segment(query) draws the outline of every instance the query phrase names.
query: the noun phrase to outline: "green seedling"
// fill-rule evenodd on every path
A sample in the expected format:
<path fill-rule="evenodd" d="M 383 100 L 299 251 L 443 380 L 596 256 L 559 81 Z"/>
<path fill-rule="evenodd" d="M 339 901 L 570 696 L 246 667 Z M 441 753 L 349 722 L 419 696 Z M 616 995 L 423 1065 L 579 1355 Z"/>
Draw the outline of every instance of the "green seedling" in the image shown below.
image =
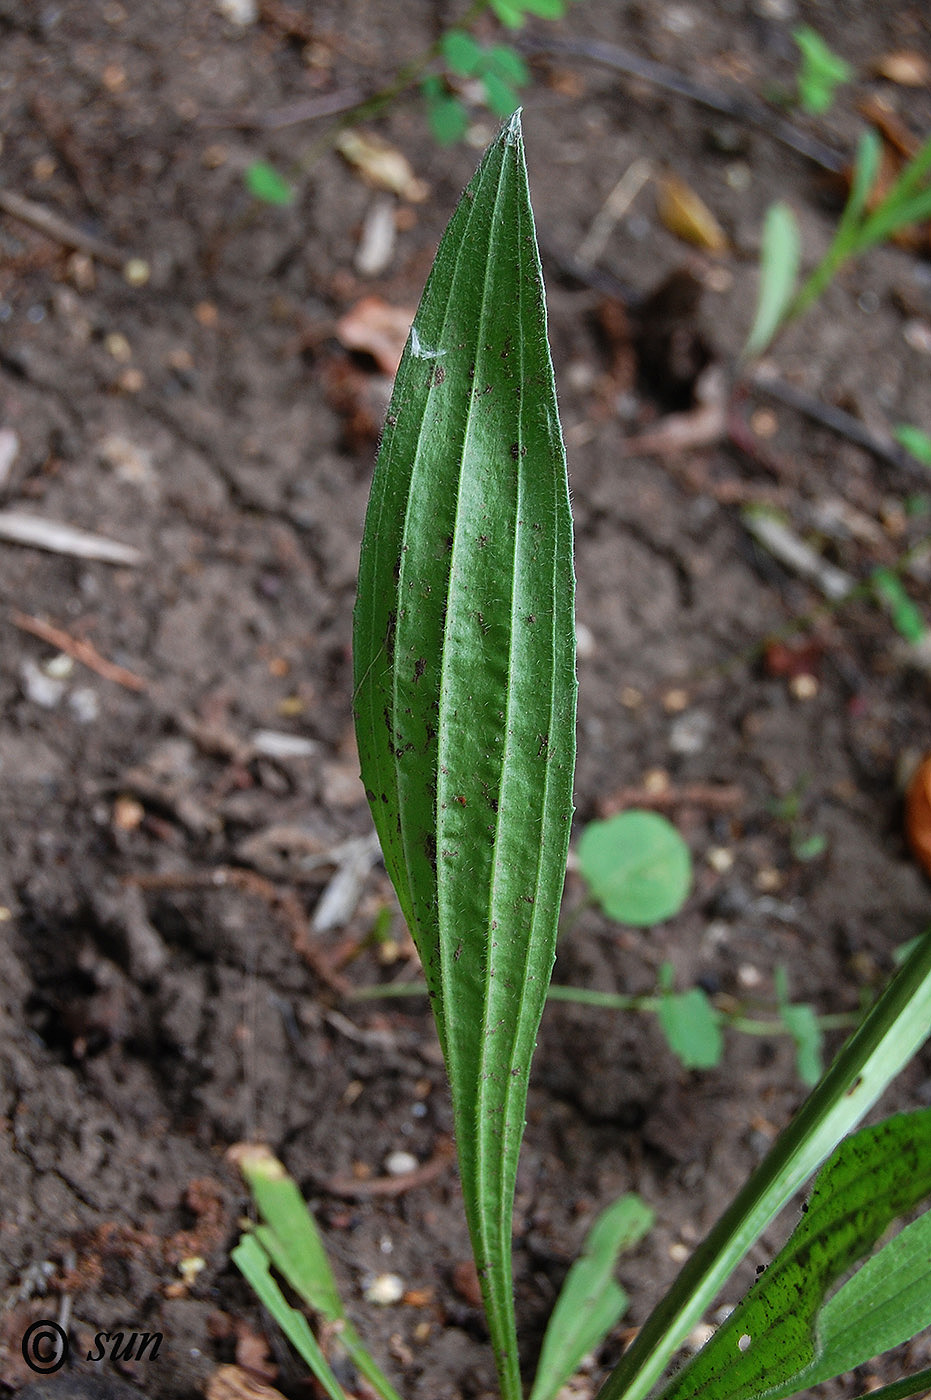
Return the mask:
<path fill-rule="evenodd" d="M 463 1196 L 503 1400 L 523 1400 L 511 1262 L 513 1201 L 530 1063 L 552 971 L 571 817 L 575 696 L 572 544 L 567 477 L 546 334 L 545 300 L 528 190 L 519 115 L 514 115 L 487 153 L 444 234 L 399 370 L 374 477 L 363 540 L 354 636 L 355 710 L 361 769 L 387 866 L 421 958 L 450 1082 Z M 831 1290 L 892 1223 L 931 1193 L 931 1110 L 895 1118 L 847 1137 L 925 1040 L 931 1023 L 931 936 L 925 936 L 644 1325 L 600 1391 L 600 1400 L 643 1400 L 753 1243 L 825 1160 L 803 1221 L 736 1316 L 659 1394 L 680 1400 L 731 1400 L 786 1394 L 860 1364 L 931 1322 L 931 1279 L 919 1263 L 929 1227 L 885 1246 L 831 1298 Z M 245 1166 L 264 1222 L 246 1235 L 234 1257 L 333 1400 L 342 1394 L 326 1349 L 281 1287 L 293 1288 L 383 1400 L 397 1395 L 367 1352 L 335 1289 L 320 1235 L 280 1167 Z M 616 1254 L 646 1229 L 647 1212 L 631 1202 L 602 1214 L 555 1310 L 530 1394 L 549 1398 L 616 1320 L 622 1300 L 613 1278 Z"/>
<path fill-rule="evenodd" d="M 478 42 L 466 24 L 449 29 L 439 40 L 437 55 L 442 66 L 441 71 L 428 73 L 420 83 L 431 133 L 440 144 L 451 144 L 465 137 L 469 124 L 468 108 L 457 92 L 462 80 L 470 80 L 476 85 L 482 101 L 489 111 L 498 118 L 508 118 L 520 103 L 520 90 L 530 82 L 530 70 L 518 50 L 510 43 L 485 44 Z M 482 10 L 490 8 L 501 24 L 510 29 L 520 29 L 529 15 L 549 20 L 559 20 L 565 13 L 567 0 L 490 0 L 485 4 L 473 6 L 466 20 L 474 20 Z"/>
<path fill-rule="evenodd" d="M 823 115 L 832 106 L 837 88 L 852 78 L 853 70 L 841 57 L 833 52 L 815 30 L 805 24 L 793 30 L 792 36 L 800 51 L 800 64 L 797 76 L 797 88 L 800 105 L 808 114 Z"/>
<path fill-rule="evenodd" d="M 914 425 L 903 424 L 896 427 L 893 434 L 897 442 L 914 457 L 926 466 L 931 467 L 931 435 Z"/>
<path fill-rule="evenodd" d="M 755 320 L 743 353 L 745 358 L 756 358 L 768 349 L 778 334 L 820 297 L 847 262 L 890 238 L 911 224 L 931 216 L 931 187 L 926 180 L 931 170 L 931 136 L 898 175 L 892 186 L 872 210 L 867 206 L 878 175 L 881 156 L 881 141 L 876 132 L 868 129 L 860 139 L 850 193 L 827 252 L 798 290 L 796 290 L 801 248 L 797 219 L 789 206 L 781 202 L 772 205 L 765 218 L 761 247 L 760 278 Z"/>

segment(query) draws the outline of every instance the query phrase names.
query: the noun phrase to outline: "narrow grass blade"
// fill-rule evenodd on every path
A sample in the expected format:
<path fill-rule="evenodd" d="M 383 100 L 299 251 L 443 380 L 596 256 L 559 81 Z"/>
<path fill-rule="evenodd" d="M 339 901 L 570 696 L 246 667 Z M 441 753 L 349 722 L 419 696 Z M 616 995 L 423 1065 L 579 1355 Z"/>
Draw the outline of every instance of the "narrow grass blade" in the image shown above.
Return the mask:
<path fill-rule="evenodd" d="M 799 268 L 801 245 L 797 220 L 791 208 L 783 202 L 777 202 L 768 208 L 764 221 L 761 246 L 759 290 L 755 320 L 743 351 L 743 358 L 754 358 L 763 353 L 772 341 L 784 318 L 794 292 Z"/>
<path fill-rule="evenodd" d="M 919 939 L 902 967 L 750 1179 L 681 1272 L 675 1284 L 649 1318 L 600 1393 L 598 1400 L 640 1400 L 649 1392 L 692 1327 L 700 1320 L 725 1281 L 764 1229 L 839 1142 L 854 1127 L 927 1038 L 931 1024 L 931 934 Z"/>
<path fill-rule="evenodd" d="M 288 1303 L 271 1274 L 268 1257 L 254 1236 L 246 1234 L 231 1252 L 231 1258 L 259 1299 L 299 1353 L 331 1400 L 347 1400 L 344 1394 L 304 1316 Z"/>
<path fill-rule="evenodd" d="M 931 1392 L 931 1367 L 903 1379 L 860 1396 L 857 1400 L 907 1400 L 912 1396 Z"/>
<path fill-rule="evenodd" d="M 362 774 L 388 868 L 423 964 L 451 1083 L 464 1200 L 505 1400 L 520 1396 L 510 1261 L 512 1205 L 530 1062 L 552 968 L 571 817 L 575 703 L 573 583 L 568 485 L 546 334 L 545 300 L 529 197 L 518 113 L 488 150 L 444 235 L 400 366 L 372 488 L 362 548 L 354 637 L 356 729 Z"/>
<path fill-rule="evenodd" d="M 769 1400 L 779 1400 L 868 1360 L 924 1327 L 931 1302 L 931 1283 L 927 1276 L 927 1223 L 917 1238 L 906 1238 L 894 1262 L 890 1252 L 901 1236 L 856 1274 L 821 1313 L 827 1291 L 872 1246 L 891 1222 L 931 1193 L 931 1109 L 898 1115 L 843 1141 L 819 1175 L 801 1221 L 780 1253 L 703 1349 L 664 1389 L 661 1400 L 751 1400 L 765 1392 Z"/>
<path fill-rule="evenodd" d="M 628 1194 L 615 1201 L 601 1213 L 587 1236 L 580 1256 L 569 1270 L 548 1324 L 530 1400 L 553 1400 L 564 1384 L 574 1375 L 585 1356 L 599 1346 L 626 1310 L 628 1297 L 613 1276 L 619 1255 L 637 1244 L 653 1225 L 654 1213 L 636 1194 Z"/>
<path fill-rule="evenodd" d="M 347 1317 L 317 1226 L 295 1183 L 278 1160 L 265 1148 L 258 1146 L 240 1153 L 239 1165 L 264 1222 L 243 1237 L 232 1258 L 324 1385 L 318 1369 L 321 1358 L 329 1373 L 329 1368 L 304 1318 L 287 1303 L 269 1272 L 270 1264 L 309 1307 L 326 1322 L 337 1326 L 341 1345 L 381 1400 L 401 1400 L 382 1372 Z M 307 1343 L 309 1333 L 313 1346 Z"/>

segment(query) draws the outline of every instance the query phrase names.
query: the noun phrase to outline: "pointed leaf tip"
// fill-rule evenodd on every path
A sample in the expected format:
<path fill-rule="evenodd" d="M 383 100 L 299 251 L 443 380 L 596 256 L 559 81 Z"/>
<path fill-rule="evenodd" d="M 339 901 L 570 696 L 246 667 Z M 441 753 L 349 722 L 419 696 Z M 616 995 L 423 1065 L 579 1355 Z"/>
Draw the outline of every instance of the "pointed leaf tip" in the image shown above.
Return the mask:
<path fill-rule="evenodd" d="M 522 139 L 522 107 L 518 106 L 504 124 L 503 133 L 506 144 L 511 145 L 518 144 Z"/>

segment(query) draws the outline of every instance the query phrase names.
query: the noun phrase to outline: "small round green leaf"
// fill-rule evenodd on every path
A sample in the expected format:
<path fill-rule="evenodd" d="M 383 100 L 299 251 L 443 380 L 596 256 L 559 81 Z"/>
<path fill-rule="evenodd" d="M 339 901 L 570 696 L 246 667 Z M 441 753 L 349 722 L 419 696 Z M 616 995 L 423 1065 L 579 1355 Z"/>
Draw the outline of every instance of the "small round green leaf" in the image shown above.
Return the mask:
<path fill-rule="evenodd" d="M 578 852 L 582 873 L 594 896 L 606 914 L 622 923 L 638 926 L 648 926 L 669 918 L 679 911 L 688 895 L 691 882 L 691 858 L 687 845 L 673 826 L 662 816 L 648 811 L 630 810 L 606 820 L 591 823 L 582 834 Z"/>

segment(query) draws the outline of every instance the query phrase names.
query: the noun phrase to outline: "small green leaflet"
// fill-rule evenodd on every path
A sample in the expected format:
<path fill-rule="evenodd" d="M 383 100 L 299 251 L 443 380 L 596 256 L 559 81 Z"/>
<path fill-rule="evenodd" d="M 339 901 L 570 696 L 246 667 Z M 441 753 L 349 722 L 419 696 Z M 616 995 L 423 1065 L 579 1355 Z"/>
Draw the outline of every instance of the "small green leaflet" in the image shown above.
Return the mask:
<path fill-rule="evenodd" d="M 913 644 L 920 642 L 925 635 L 927 630 L 921 611 L 909 596 L 899 575 L 886 567 L 879 567 L 873 571 L 871 582 L 876 595 L 885 606 L 896 629 L 906 642 Z"/>
<path fill-rule="evenodd" d="M 355 717 L 362 775 L 388 869 L 423 966 L 452 1089 L 464 1200 L 505 1400 L 521 1396 L 511 1278 L 511 1214 L 531 1057 L 551 975 L 570 827 L 575 730 L 574 587 L 568 484 L 546 333 L 545 299 L 526 174 L 518 113 L 489 148 L 443 237 L 398 373 L 372 486 L 362 547 L 354 628 Z"/>
<path fill-rule="evenodd" d="M 637 1195 L 628 1193 L 602 1211 L 587 1236 L 580 1255 L 569 1270 L 548 1323 L 530 1400 L 552 1400 L 576 1372 L 585 1356 L 598 1348 L 626 1310 L 628 1302 L 627 1294 L 613 1278 L 619 1253 L 633 1248 L 653 1225 L 654 1213 Z"/>
<path fill-rule="evenodd" d="M 681 1370 L 663 1390 L 661 1400 L 752 1400 L 761 1395 L 777 1400 L 869 1360 L 889 1344 L 888 1337 L 904 1338 L 894 1318 L 897 1282 L 877 1260 L 873 1272 L 846 1296 L 859 1320 L 854 1336 L 845 1325 L 842 1305 L 834 1299 L 825 1306 L 825 1296 L 838 1279 L 870 1249 L 892 1221 L 931 1194 L 931 1110 L 898 1115 L 842 1141 L 819 1174 L 803 1217 L 782 1251 L 698 1355 Z M 916 1281 L 908 1239 L 899 1258 L 908 1260 L 900 1301 L 923 1326 L 931 1296 L 931 1280 Z M 874 1312 L 868 1304 L 873 1288 L 886 1305 Z M 837 1298 L 860 1279 L 857 1273 Z"/>
<path fill-rule="evenodd" d="M 802 25 L 793 29 L 792 36 L 801 51 L 801 64 L 798 76 L 798 88 L 801 104 L 807 112 L 817 115 L 828 111 L 833 101 L 836 88 L 853 77 L 853 71 L 846 61 L 832 51 L 817 32 L 808 25 Z"/>
<path fill-rule="evenodd" d="M 931 435 L 916 426 L 907 424 L 901 424 L 896 427 L 893 434 L 897 442 L 917 459 L 927 466 L 931 467 Z"/>
<path fill-rule="evenodd" d="M 262 161 L 256 161 L 245 168 L 244 179 L 247 190 L 257 200 L 275 206 L 284 207 L 293 203 L 295 196 L 294 191 L 282 175 L 271 165 Z"/>
<path fill-rule="evenodd" d="M 667 963 L 661 968 L 660 981 L 662 992 L 658 1013 L 660 1025 L 670 1048 L 686 1069 L 709 1069 L 719 1064 L 723 1053 L 723 1035 L 718 1017 L 705 992 L 699 987 L 694 987 L 681 994 L 672 991 L 673 968 Z"/>
<path fill-rule="evenodd" d="M 633 809 L 604 820 L 591 822 L 582 833 L 578 848 L 580 869 L 595 898 L 609 917 L 633 926 L 649 926 L 671 917 L 682 907 L 691 885 L 692 867 L 688 847 L 674 827 L 659 814 Z"/>

